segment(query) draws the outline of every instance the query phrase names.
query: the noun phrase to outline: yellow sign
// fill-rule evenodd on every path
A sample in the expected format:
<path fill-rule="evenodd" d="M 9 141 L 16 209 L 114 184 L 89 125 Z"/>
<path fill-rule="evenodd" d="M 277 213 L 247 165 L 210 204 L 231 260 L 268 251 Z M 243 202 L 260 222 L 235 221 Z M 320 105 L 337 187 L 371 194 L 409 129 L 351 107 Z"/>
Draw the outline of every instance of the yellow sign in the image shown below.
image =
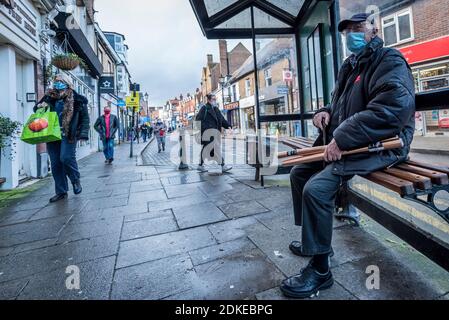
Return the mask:
<path fill-rule="evenodd" d="M 136 93 L 134 97 L 134 94 L 130 96 L 126 97 L 126 104 L 128 108 L 139 109 L 140 107 L 140 98 L 139 93 Z"/>

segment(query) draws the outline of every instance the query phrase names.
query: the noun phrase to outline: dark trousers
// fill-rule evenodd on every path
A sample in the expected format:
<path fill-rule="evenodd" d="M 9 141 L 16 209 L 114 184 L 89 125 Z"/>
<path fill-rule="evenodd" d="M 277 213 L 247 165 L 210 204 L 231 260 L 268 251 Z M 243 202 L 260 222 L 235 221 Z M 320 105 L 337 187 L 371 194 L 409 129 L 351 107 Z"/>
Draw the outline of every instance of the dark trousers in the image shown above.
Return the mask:
<path fill-rule="evenodd" d="M 69 178 L 72 184 L 80 180 L 80 174 L 76 158 L 76 143 L 69 143 L 64 137 L 62 141 L 47 143 L 47 150 L 50 157 L 52 173 L 55 184 L 55 191 L 57 195 L 65 194 L 69 190 L 67 177 Z"/>
<path fill-rule="evenodd" d="M 348 181 L 354 176 L 339 176 L 332 173 L 333 166 L 329 165 L 324 168 L 322 163 L 313 163 L 296 166 L 292 169 L 290 176 L 294 209 L 295 223 L 297 225 L 302 226 L 302 252 L 307 255 L 313 255 L 331 253 L 331 248 L 333 225 L 333 216 L 335 212 L 335 201 L 339 190 L 343 183 Z"/>
<path fill-rule="evenodd" d="M 106 160 L 112 160 L 114 157 L 114 138 L 106 138 L 102 140 L 103 144 L 103 152 Z"/>
<path fill-rule="evenodd" d="M 203 166 L 204 164 L 204 160 L 207 159 L 211 159 L 215 157 L 215 148 L 211 151 L 210 155 L 204 155 L 204 149 L 211 143 L 213 143 L 213 139 L 210 143 L 203 144 L 202 147 L 200 155 L 200 166 Z M 221 163 L 218 163 L 222 166 L 225 166 L 225 162 L 223 156 L 221 159 Z"/>

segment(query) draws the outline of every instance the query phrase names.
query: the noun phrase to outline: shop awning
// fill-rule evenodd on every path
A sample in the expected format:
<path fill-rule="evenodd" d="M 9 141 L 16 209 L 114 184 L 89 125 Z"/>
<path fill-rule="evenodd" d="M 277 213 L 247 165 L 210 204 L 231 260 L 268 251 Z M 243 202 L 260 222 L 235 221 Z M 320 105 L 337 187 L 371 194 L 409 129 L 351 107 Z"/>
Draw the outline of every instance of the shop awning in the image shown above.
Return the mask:
<path fill-rule="evenodd" d="M 193 9 L 204 35 L 210 39 L 226 39 L 251 38 L 253 33 L 252 27 L 251 10 L 252 6 L 254 9 L 254 28 L 256 34 L 270 34 L 293 33 L 295 28 L 313 1 L 314 0 L 190 0 Z"/>
<path fill-rule="evenodd" d="M 87 65 L 90 71 L 94 77 L 100 77 L 103 72 L 103 68 L 102 64 L 97 56 L 95 52 L 92 48 L 88 40 L 79 26 L 73 17 L 69 14 L 60 12 L 55 19 L 58 25 L 58 31 L 61 31 L 67 34 L 69 43 L 75 54 L 82 58 Z"/>

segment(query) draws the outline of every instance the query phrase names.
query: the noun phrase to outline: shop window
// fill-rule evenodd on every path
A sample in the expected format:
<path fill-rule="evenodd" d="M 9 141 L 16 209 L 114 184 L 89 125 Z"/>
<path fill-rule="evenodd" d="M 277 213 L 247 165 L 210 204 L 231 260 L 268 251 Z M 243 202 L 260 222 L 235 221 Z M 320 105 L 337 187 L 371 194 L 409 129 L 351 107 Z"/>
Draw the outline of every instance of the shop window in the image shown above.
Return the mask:
<path fill-rule="evenodd" d="M 399 44 L 410 41 L 414 40 L 414 35 L 412 15 L 411 7 L 383 18 L 382 19 L 382 28 L 384 40 L 386 46 L 390 46 Z"/>

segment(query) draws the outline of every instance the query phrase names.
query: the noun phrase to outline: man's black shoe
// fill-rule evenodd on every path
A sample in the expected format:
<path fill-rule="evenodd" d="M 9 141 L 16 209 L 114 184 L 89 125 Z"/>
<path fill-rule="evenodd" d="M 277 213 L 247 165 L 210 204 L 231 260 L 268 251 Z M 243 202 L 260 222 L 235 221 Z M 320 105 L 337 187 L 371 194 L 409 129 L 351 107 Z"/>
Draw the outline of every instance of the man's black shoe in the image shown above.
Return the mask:
<path fill-rule="evenodd" d="M 80 182 L 79 180 L 73 184 L 73 191 L 75 195 L 78 195 L 82 193 L 82 187 Z"/>
<path fill-rule="evenodd" d="M 58 194 L 60 195 L 56 195 L 49 200 L 50 203 L 54 203 L 65 199 L 67 196 L 67 194 Z"/>
<path fill-rule="evenodd" d="M 302 246 L 301 242 L 297 241 L 293 241 L 289 246 L 290 251 L 294 254 L 298 256 L 305 257 L 310 257 L 313 255 L 306 255 L 302 253 Z M 329 256 L 332 257 L 334 256 L 334 252 L 332 247 L 331 249 L 331 254 L 330 252 Z"/>
<path fill-rule="evenodd" d="M 300 274 L 293 277 L 287 279 L 283 281 L 280 288 L 284 295 L 291 298 L 302 299 L 318 296 L 320 290 L 328 289 L 332 286 L 334 281 L 331 271 L 324 275 L 319 274 L 313 266 L 310 263 L 306 268 L 302 269 Z"/>

